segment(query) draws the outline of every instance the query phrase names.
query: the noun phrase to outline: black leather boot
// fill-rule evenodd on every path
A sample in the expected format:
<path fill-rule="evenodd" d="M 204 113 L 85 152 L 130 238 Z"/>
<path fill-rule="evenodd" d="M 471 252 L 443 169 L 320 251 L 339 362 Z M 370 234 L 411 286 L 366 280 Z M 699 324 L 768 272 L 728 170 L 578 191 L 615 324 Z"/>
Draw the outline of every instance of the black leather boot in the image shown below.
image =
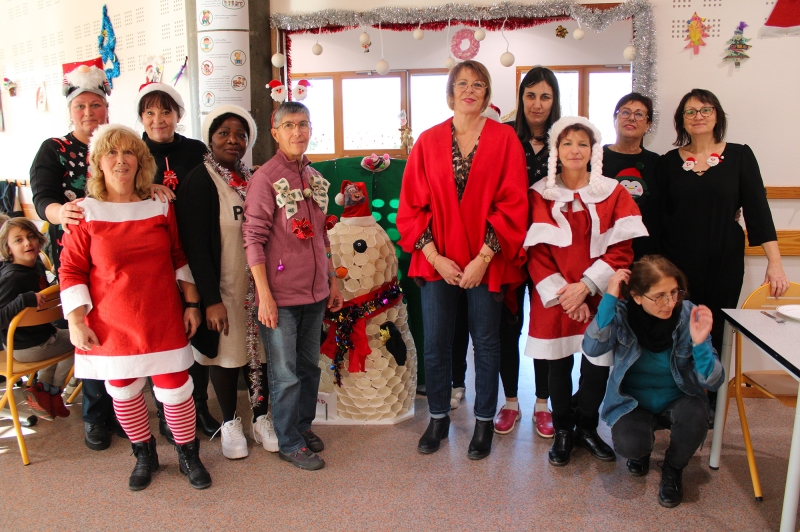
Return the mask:
<path fill-rule="evenodd" d="M 168 443 L 175 445 L 174 437 L 165 419 L 163 408 L 158 408 L 161 404 L 157 402 L 157 417 L 159 421 L 159 433 L 164 436 Z"/>
<path fill-rule="evenodd" d="M 627 462 L 627 468 L 631 476 L 638 477 L 645 476 L 648 474 L 650 465 L 650 455 L 646 455 L 646 456 L 639 459 L 629 459 Z"/>
<path fill-rule="evenodd" d="M 213 418 L 208 409 L 207 403 L 204 401 L 195 401 L 196 415 L 196 426 L 201 432 L 208 436 L 212 436 L 219 430 L 221 425 L 217 420 Z"/>
<path fill-rule="evenodd" d="M 422 454 L 432 454 L 439 450 L 442 439 L 447 439 L 449 434 L 450 419 L 449 415 L 442 418 L 431 418 L 428 427 L 422 436 L 419 441 L 417 451 Z"/>
<path fill-rule="evenodd" d="M 159 463 L 156 448 L 156 439 L 152 437 L 148 442 L 131 443 L 133 452 L 137 460 L 136 464 L 129 478 L 129 489 L 132 491 L 137 491 L 145 489 L 151 482 L 151 474 L 159 468 Z"/>
<path fill-rule="evenodd" d="M 564 466 L 568 464 L 570 460 L 570 456 L 573 449 L 573 430 L 566 430 L 560 429 L 555 431 L 554 442 L 548 453 L 549 463 L 554 466 Z"/>
<path fill-rule="evenodd" d="M 210 486 L 212 482 L 210 475 L 202 463 L 199 456 L 199 441 L 196 437 L 193 442 L 175 446 L 178 454 L 180 470 L 182 474 L 187 475 L 191 486 L 196 489 L 204 489 Z"/>
<path fill-rule="evenodd" d="M 665 458 L 662 467 L 662 476 L 659 493 L 659 504 L 664 507 L 671 508 L 678 506 L 682 501 L 683 490 L 682 487 L 682 469 L 672 467 Z"/>
<path fill-rule="evenodd" d="M 492 420 L 483 421 L 477 419 L 476 422 L 473 436 L 468 449 L 467 457 L 472 460 L 479 460 L 485 458 L 490 454 L 494 430 L 494 425 Z"/>
<path fill-rule="evenodd" d="M 590 430 L 577 428 L 575 434 L 575 444 L 586 449 L 596 458 L 602 461 L 614 461 L 616 456 L 612 448 L 601 439 L 596 430 Z"/>

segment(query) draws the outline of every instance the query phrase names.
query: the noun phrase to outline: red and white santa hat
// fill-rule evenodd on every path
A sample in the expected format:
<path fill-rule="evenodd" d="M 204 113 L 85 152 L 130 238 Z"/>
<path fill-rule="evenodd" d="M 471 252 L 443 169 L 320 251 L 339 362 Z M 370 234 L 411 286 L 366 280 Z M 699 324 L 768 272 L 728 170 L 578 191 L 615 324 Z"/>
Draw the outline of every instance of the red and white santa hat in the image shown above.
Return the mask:
<path fill-rule="evenodd" d="M 62 65 L 63 78 L 62 83 L 62 94 L 66 97 L 68 105 L 75 97 L 85 92 L 90 92 L 102 97 L 105 100 L 107 96 L 111 94 L 111 88 L 104 70 L 102 59 L 99 57 L 92 60 L 80 62 L 68 63 Z"/>
<path fill-rule="evenodd" d="M 354 225 L 365 226 L 374 224 L 376 221 L 371 212 L 369 196 L 364 182 L 352 182 L 348 180 L 344 180 L 341 185 L 340 192 L 335 197 L 335 202 L 337 205 L 344 206 L 344 211 L 341 217 L 340 222 L 347 225 Z M 351 187 L 357 187 L 366 200 L 356 205 L 346 205 L 345 198 L 346 190 Z"/>
<path fill-rule="evenodd" d="M 491 103 L 481 115 L 499 122 L 501 121 L 501 112 L 499 107 L 492 103 Z"/>
<path fill-rule="evenodd" d="M 278 80 L 273 80 L 265 87 L 271 89 L 271 95 L 272 99 L 279 102 L 283 102 L 287 99 L 288 93 L 286 86 L 282 82 Z"/>
<path fill-rule="evenodd" d="M 556 188 L 556 181 L 558 157 L 558 137 L 569 125 L 578 124 L 586 127 L 592 131 L 595 138 L 590 162 L 591 166 L 589 185 L 589 194 L 596 196 L 603 196 L 607 194 L 610 181 L 603 179 L 602 170 L 603 151 L 601 133 L 587 118 L 579 116 L 568 116 L 560 119 L 552 125 L 548 133 L 549 150 L 548 167 L 548 174 L 546 180 L 546 186 L 541 195 L 547 200 L 558 200 L 559 194 Z"/>
<path fill-rule="evenodd" d="M 171 97 L 178 106 L 179 121 L 182 118 L 185 112 L 185 106 L 181 95 L 175 88 L 167 84 L 159 82 L 148 82 L 140 86 L 136 101 L 137 114 L 141 100 L 147 95 L 159 91 L 165 93 Z M 141 117 L 139 116 L 139 120 L 141 121 Z"/>
<path fill-rule="evenodd" d="M 215 106 L 204 118 L 201 130 L 203 141 L 207 146 L 210 146 L 210 140 L 209 129 L 216 118 L 226 114 L 233 114 L 246 122 L 249 128 L 249 132 L 247 150 L 251 149 L 255 143 L 257 136 L 257 127 L 253 118 L 249 112 L 240 106 L 230 104 Z"/>

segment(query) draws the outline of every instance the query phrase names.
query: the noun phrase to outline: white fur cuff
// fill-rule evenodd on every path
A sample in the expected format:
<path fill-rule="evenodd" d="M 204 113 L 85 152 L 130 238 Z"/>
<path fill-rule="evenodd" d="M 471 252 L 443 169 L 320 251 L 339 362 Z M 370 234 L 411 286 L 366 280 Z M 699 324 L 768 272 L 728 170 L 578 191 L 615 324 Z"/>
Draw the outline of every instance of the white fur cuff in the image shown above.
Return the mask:
<path fill-rule="evenodd" d="M 192 378 L 189 375 L 187 382 L 179 388 L 167 389 L 156 386 L 153 387 L 153 392 L 158 400 L 165 404 L 172 405 L 180 404 L 190 398 L 194 387 Z"/>
<path fill-rule="evenodd" d="M 545 308 L 549 308 L 558 304 L 558 296 L 555 294 L 568 283 L 560 273 L 556 273 L 549 276 L 536 284 L 536 289 L 540 297 Z"/>
<path fill-rule="evenodd" d="M 145 378 L 137 378 L 134 382 L 127 386 L 123 387 L 118 387 L 111 385 L 108 380 L 105 383 L 106 389 L 108 393 L 113 399 L 122 400 L 129 400 L 140 394 L 145 384 Z"/>

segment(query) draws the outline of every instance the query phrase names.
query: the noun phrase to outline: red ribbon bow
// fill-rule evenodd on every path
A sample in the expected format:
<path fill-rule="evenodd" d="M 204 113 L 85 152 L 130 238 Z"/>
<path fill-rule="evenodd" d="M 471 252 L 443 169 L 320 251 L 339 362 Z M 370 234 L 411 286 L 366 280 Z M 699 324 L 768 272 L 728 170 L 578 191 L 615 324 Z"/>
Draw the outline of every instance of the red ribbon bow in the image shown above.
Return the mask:
<path fill-rule="evenodd" d="M 241 179 L 238 176 L 232 175 L 229 181 L 229 185 L 233 187 L 243 187 L 247 188 L 248 182 Z"/>
<path fill-rule="evenodd" d="M 300 239 L 304 240 L 313 238 L 314 234 L 313 229 L 311 222 L 304 218 L 300 220 L 294 219 L 292 221 L 292 232 Z"/>
<path fill-rule="evenodd" d="M 163 180 L 163 185 L 170 188 L 174 191 L 179 183 L 176 174 L 173 170 L 165 170 Z"/>

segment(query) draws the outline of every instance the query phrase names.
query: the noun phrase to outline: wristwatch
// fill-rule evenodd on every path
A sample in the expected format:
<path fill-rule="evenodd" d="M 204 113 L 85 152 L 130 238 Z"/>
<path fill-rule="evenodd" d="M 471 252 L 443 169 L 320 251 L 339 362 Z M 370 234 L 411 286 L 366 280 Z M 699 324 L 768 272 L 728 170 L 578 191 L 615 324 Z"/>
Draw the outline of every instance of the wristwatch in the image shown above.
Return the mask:
<path fill-rule="evenodd" d="M 488 264 L 489 263 L 492 261 L 493 256 L 488 255 L 481 252 L 480 251 L 478 256 L 483 259 L 484 262 Z"/>
<path fill-rule="evenodd" d="M 185 302 L 185 307 L 188 308 L 195 308 L 199 309 L 200 307 L 200 303 L 198 302 Z"/>

